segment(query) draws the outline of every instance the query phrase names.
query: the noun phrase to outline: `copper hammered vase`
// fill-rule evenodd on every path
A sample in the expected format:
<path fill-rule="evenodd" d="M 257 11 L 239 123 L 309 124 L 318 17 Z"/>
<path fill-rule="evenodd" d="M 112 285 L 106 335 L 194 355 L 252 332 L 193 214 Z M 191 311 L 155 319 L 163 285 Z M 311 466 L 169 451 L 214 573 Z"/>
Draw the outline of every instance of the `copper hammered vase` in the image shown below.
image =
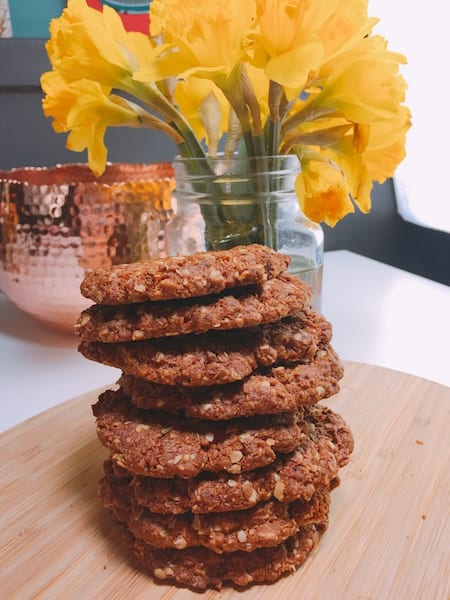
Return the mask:
<path fill-rule="evenodd" d="M 59 329 L 71 331 L 80 312 L 91 303 L 80 295 L 79 286 L 85 272 L 97 267 L 135 261 L 142 258 L 165 256 L 165 225 L 171 216 L 174 182 L 172 165 L 168 163 L 141 165 L 117 163 L 108 165 L 104 174 L 97 179 L 85 164 L 72 164 L 48 168 L 26 168 L 0 172 L 0 290 L 22 310 L 42 322 Z"/>

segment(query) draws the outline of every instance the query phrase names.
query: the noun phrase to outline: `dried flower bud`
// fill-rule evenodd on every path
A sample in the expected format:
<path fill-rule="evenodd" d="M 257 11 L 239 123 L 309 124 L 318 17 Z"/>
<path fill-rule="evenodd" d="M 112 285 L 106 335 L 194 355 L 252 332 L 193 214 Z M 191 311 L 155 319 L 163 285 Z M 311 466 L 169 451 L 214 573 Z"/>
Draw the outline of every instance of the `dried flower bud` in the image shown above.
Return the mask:
<path fill-rule="evenodd" d="M 210 92 L 203 101 L 200 106 L 200 117 L 207 133 L 208 153 L 211 157 L 217 157 L 217 152 L 219 140 L 219 135 L 222 115 L 220 105 L 218 100 L 213 92 Z"/>
<path fill-rule="evenodd" d="M 234 110 L 230 109 L 228 123 L 228 128 L 227 137 L 224 150 L 224 153 L 226 157 L 232 156 L 236 150 L 237 147 L 242 136 L 242 130 L 240 122 Z"/>

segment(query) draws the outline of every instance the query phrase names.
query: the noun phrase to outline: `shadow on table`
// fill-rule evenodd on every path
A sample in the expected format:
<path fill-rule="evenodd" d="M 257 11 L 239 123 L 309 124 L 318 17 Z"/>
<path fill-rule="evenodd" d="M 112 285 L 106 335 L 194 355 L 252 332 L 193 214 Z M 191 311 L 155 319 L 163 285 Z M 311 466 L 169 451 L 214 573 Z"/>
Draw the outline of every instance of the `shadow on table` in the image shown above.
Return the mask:
<path fill-rule="evenodd" d="M 75 335 L 58 331 L 38 322 L 19 309 L 14 305 L 0 292 L 0 333 L 9 337 L 41 345 L 59 348 L 75 348 L 77 344 L 77 339 Z"/>

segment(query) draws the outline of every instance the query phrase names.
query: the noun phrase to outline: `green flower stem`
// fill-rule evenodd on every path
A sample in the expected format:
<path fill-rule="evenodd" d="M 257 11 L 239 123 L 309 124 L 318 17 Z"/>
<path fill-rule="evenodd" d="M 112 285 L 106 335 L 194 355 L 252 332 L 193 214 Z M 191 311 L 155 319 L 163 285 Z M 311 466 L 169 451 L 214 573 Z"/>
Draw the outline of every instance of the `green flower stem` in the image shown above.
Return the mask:
<path fill-rule="evenodd" d="M 133 92 L 139 97 L 151 108 L 165 117 L 169 126 L 173 128 L 181 137 L 183 141 L 179 142 L 177 146 L 181 156 L 187 159 L 192 158 L 205 160 L 194 160 L 189 164 L 189 168 L 192 174 L 204 176 L 208 178 L 213 176 L 213 172 L 206 159 L 206 155 L 192 129 L 184 117 L 156 86 L 152 86 L 139 82 L 133 82 L 137 89 Z M 206 223 L 211 221 L 219 223 L 224 222 L 227 218 L 226 212 L 221 204 L 206 206 L 200 206 L 204 218 Z"/>
<path fill-rule="evenodd" d="M 151 128 L 151 129 L 163 132 L 171 138 L 177 145 L 182 143 L 183 139 L 182 135 L 174 128 L 166 122 L 142 110 L 142 107 L 139 111 L 139 113 L 137 109 L 139 127 Z"/>
<path fill-rule="evenodd" d="M 297 127 L 302 123 L 307 121 L 309 122 L 325 116 L 329 117 L 336 116 L 340 116 L 333 108 L 316 106 L 312 101 L 310 104 L 305 106 L 300 110 L 284 120 L 281 130 L 281 135 L 283 139 L 288 133 Z"/>
<path fill-rule="evenodd" d="M 226 94 L 241 124 L 247 156 L 256 172 L 248 189 L 243 191 L 244 195 L 254 199 L 254 202 L 241 202 L 238 197 L 234 205 L 232 196 L 228 195 L 221 184 L 216 182 L 213 170 L 203 149 L 185 118 L 157 87 L 139 82 L 133 82 L 134 89 L 132 93 L 151 109 L 165 118 L 168 124 L 182 139 L 177 145 L 181 157 L 186 159 L 186 168 L 190 176 L 199 176 L 199 182 L 193 183 L 193 192 L 197 191 L 204 198 L 199 204 L 205 224 L 205 242 L 208 250 L 231 247 L 240 244 L 258 243 L 271 245 L 273 241 L 271 222 L 270 205 L 267 201 L 270 186 L 264 138 L 264 134 L 253 135 L 251 113 L 244 99 L 240 79 L 232 91 Z"/>
<path fill-rule="evenodd" d="M 264 135 L 260 120 L 260 109 L 250 81 L 245 71 L 241 70 L 240 77 L 235 79 L 235 84 L 229 89 L 223 90 L 240 123 L 250 170 L 252 174 L 252 181 L 247 192 L 248 196 L 253 196 L 254 201 L 245 203 L 237 201 L 235 205 L 230 204 L 233 198 L 227 198 L 226 215 L 226 228 L 223 224 L 220 231 L 216 231 L 216 237 L 221 236 L 230 246 L 239 243 L 258 243 L 272 245 L 274 240 L 271 210 L 269 199 L 270 185 Z"/>
<path fill-rule="evenodd" d="M 280 137 L 280 118 L 275 119 L 269 118 L 268 146 L 268 151 L 267 149 L 268 156 L 274 156 L 278 155 L 279 151 Z"/>
<path fill-rule="evenodd" d="M 182 136 L 186 142 L 190 156 L 205 157 L 205 153 L 189 124 L 184 117 L 165 96 L 156 85 L 131 80 L 127 92 L 132 94 L 139 99 L 152 110 L 160 114 L 175 131 Z"/>
<path fill-rule="evenodd" d="M 243 138 L 245 145 L 246 153 L 248 157 L 254 157 L 256 154 L 254 142 L 254 138 L 250 130 L 246 130 L 248 131 L 243 131 Z"/>

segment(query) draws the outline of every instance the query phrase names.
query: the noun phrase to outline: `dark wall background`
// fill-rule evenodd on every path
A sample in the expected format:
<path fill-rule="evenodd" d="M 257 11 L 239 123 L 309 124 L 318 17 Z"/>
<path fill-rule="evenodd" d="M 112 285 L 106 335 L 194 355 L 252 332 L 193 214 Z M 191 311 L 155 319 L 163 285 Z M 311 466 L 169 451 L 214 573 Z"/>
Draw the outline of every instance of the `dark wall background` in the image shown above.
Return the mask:
<path fill-rule="evenodd" d="M 40 74 L 50 69 L 44 46 L 45 39 L 0 39 L 0 170 L 26 166 L 51 166 L 56 164 L 86 161 L 86 155 L 68 151 L 65 147 L 65 135 L 53 133 L 50 119 L 44 117 L 41 106 L 42 95 L 39 83 Z M 388 181 L 382 185 L 376 185 L 372 194 L 373 208 L 369 216 L 356 213 L 347 217 L 332 229 L 324 226 L 326 250 L 346 249 L 446 284 L 450 286 L 450 234 L 418 226 L 405 221 L 398 215 L 392 183 Z M 106 140 L 109 150 L 108 159 L 113 162 L 147 162 L 170 161 L 176 153 L 176 148 L 166 136 L 153 131 L 118 128 L 108 130 Z"/>
<path fill-rule="evenodd" d="M 398 213 L 392 181 L 389 180 L 382 185 L 375 184 L 372 194 L 373 208 L 368 215 L 357 213 L 349 215 L 332 229 L 324 225 L 325 237 L 325 250 L 346 249 L 450 286 L 450 234 L 414 224 L 404 220 Z"/>
<path fill-rule="evenodd" d="M 55 133 L 51 125 L 51 119 L 44 116 L 41 105 L 42 94 L 39 81 L 41 74 L 50 69 L 45 49 L 45 40 L 7 38 L 0 41 L 0 170 L 23 166 L 52 166 L 58 163 L 82 162 L 87 160 L 87 154 L 69 151 L 65 147 L 66 135 Z M 127 128 L 109 128 L 105 139 L 109 150 L 108 159 L 113 162 L 151 162 L 171 160 L 176 153 L 176 148 L 166 136 L 157 132 Z"/>

